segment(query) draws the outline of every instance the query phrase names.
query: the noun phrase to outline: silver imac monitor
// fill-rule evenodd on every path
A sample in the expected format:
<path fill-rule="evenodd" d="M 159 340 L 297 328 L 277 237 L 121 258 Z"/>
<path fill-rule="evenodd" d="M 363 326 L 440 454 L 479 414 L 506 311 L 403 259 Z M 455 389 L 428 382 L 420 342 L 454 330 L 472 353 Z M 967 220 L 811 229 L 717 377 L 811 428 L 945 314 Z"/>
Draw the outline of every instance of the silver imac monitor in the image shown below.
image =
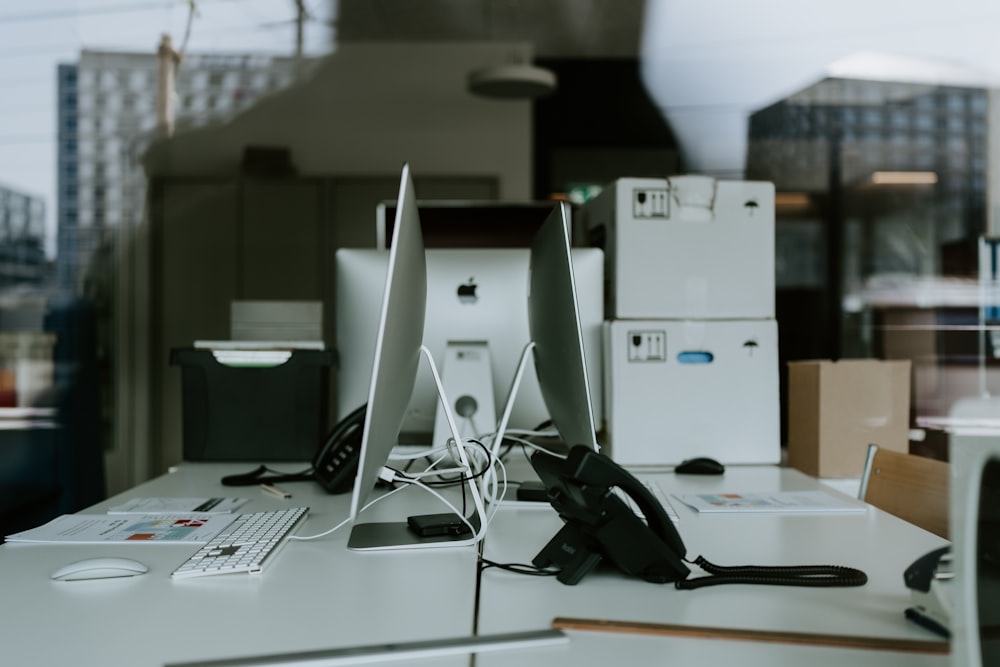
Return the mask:
<path fill-rule="evenodd" d="M 409 166 L 403 165 L 393 241 L 386 266 L 385 289 L 380 300 L 378 323 L 373 333 L 374 344 L 367 385 L 367 404 L 360 448 L 360 458 L 351 500 L 350 515 L 353 523 L 348 546 L 354 548 L 380 548 L 410 541 L 405 520 L 401 523 L 364 523 L 359 521 L 359 515 L 372 495 L 380 474 L 397 442 L 420 362 L 426 290 L 426 260 Z"/>
<path fill-rule="evenodd" d="M 533 348 L 535 371 L 542 397 L 553 422 L 567 446 L 583 445 L 597 450 L 592 392 L 587 363 L 579 303 L 575 264 L 570 245 L 570 224 L 568 204 L 560 203 L 536 234 L 531 247 L 529 277 L 528 310 L 530 331 Z"/>
<path fill-rule="evenodd" d="M 530 256 L 528 248 L 427 249 L 427 308 L 422 341 L 439 364 L 463 437 L 480 437 L 494 432 L 526 344 L 531 340 L 526 303 Z M 337 414 L 341 419 L 365 402 L 378 317 L 377 305 L 381 302 L 389 250 L 342 249 L 337 255 L 337 346 L 339 358 Z M 588 376 L 593 379 L 590 395 L 597 414 L 601 411 L 601 324 L 603 320 L 603 253 L 597 249 L 577 249 L 572 250 L 574 276 L 579 295 L 580 326 L 585 347 Z M 400 441 L 405 444 L 427 445 L 431 443 L 436 421 L 440 424 L 437 392 L 427 365 L 422 363 L 401 429 Z M 523 374 L 507 429 L 534 429 L 550 419 L 534 372 Z M 465 369 L 478 362 L 474 354 L 448 343 L 486 343 L 481 355 L 487 355 L 492 386 L 473 392 L 456 384 L 470 375 Z M 479 399 L 470 414 L 460 400 L 469 394 Z"/>

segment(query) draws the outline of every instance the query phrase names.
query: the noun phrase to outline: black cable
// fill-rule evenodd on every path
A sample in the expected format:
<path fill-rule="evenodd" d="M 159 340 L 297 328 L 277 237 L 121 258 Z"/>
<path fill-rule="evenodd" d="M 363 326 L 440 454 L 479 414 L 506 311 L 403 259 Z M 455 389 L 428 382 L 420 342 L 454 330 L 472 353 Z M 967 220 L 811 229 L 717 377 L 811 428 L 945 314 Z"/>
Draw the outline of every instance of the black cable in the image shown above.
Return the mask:
<path fill-rule="evenodd" d="M 267 472 L 277 475 L 282 475 L 290 477 L 297 477 L 308 478 L 314 473 L 314 467 L 310 466 L 300 472 L 294 473 L 289 473 L 271 468 L 265 465 L 265 468 Z"/>
<path fill-rule="evenodd" d="M 850 567 L 830 565 L 776 566 L 719 566 L 708 561 L 699 555 L 693 563 L 709 573 L 709 576 L 675 581 L 676 589 L 688 590 L 707 586 L 725 584 L 755 584 L 812 587 L 855 587 L 867 584 L 867 576 L 864 572 Z"/>
<path fill-rule="evenodd" d="M 481 571 L 491 568 L 495 568 L 518 574 L 533 576 L 554 576 L 558 574 L 559 570 L 542 569 L 531 565 L 516 563 L 498 563 L 481 557 L 479 558 Z"/>
<path fill-rule="evenodd" d="M 273 469 L 262 464 L 250 472 L 227 475 L 221 479 L 221 483 L 226 486 L 249 486 L 264 483 L 270 483 L 300 481 L 307 481 L 315 479 L 313 467 L 298 473 L 285 473 Z"/>
<path fill-rule="evenodd" d="M 524 457 L 530 461 L 530 455 L 529 448 L 537 448 L 536 444 L 530 441 L 530 437 L 525 439 L 532 443 L 530 445 L 520 440 L 504 437 L 501 441 L 501 448 L 507 447 L 498 454 L 497 458 L 502 461 L 506 458 L 515 447 L 519 447 Z M 545 420 L 531 429 L 532 433 L 537 434 L 553 426 L 552 420 Z"/>
<path fill-rule="evenodd" d="M 474 439 L 468 441 L 477 445 L 486 452 L 487 462 L 483 469 L 475 472 L 469 476 L 462 474 L 456 478 L 446 478 L 442 476 L 440 480 L 423 482 L 422 483 L 428 486 L 443 487 L 460 484 L 483 477 L 489 471 L 493 464 L 491 452 L 481 441 Z"/>
<path fill-rule="evenodd" d="M 421 479 L 411 477 L 398 470 L 390 468 L 396 475 L 396 481 L 409 484 L 418 483 L 428 487 L 447 487 L 461 484 L 462 490 L 462 501 L 461 512 L 464 517 L 467 513 L 468 507 L 467 491 L 464 483 L 473 481 L 486 475 L 493 465 L 492 455 L 488 447 L 477 439 L 470 439 L 467 441 L 478 445 L 486 454 L 487 462 L 483 469 L 475 472 L 471 475 L 467 476 L 463 474 L 456 478 L 443 478 L 437 481 L 425 481 Z"/>

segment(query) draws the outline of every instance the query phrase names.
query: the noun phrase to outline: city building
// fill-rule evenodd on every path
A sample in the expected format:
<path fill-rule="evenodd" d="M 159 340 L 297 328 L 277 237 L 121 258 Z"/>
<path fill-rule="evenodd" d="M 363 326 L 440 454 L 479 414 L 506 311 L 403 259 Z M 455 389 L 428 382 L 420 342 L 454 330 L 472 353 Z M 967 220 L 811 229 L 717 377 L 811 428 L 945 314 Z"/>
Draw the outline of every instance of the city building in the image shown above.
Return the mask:
<path fill-rule="evenodd" d="M 883 81 L 829 77 L 750 115 L 747 178 L 773 181 L 778 191 L 827 196 L 842 194 L 842 220 L 879 218 L 882 229 L 872 230 L 864 267 L 857 267 L 859 280 L 872 274 L 904 272 L 919 276 L 941 273 L 941 252 L 925 253 L 917 248 L 940 248 L 979 236 L 986 216 L 990 90 L 984 86 L 958 85 L 931 85 L 925 82 Z"/>
<path fill-rule="evenodd" d="M 957 398 L 975 392 L 974 382 L 967 380 L 966 360 L 978 356 L 978 242 L 988 225 L 991 103 L 992 87 L 969 72 L 952 79 L 925 76 L 933 67 L 925 66 L 916 77 L 877 81 L 859 76 L 828 76 L 750 115 L 746 178 L 774 182 L 778 195 L 775 235 L 776 297 L 782 362 L 793 359 L 869 357 L 913 359 L 913 408 L 916 419 L 945 415 Z"/>
<path fill-rule="evenodd" d="M 63 64 L 58 67 L 58 105 L 57 194 L 58 261 L 57 278 L 60 288 L 78 292 L 83 288 L 91 259 L 102 245 L 110 241 L 115 229 L 139 223 L 145 190 L 144 178 L 137 159 L 154 136 L 156 121 L 158 62 L 156 53 L 105 52 L 84 50 L 76 64 Z M 178 65 L 174 98 L 170 99 L 178 129 L 223 121 L 272 91 L 285 87 L 294 80 L 299 63 L 296 59 L 263 55 L 185 54 Z"/>
<path fill-rule="evenodd" d="M 44 200 L 40 197 L 31 195 L 0 185 L 0 288 L 27 286 L 39 287 L 45 283 L 47 275 L 47 265 L 44 253 L 44 228 L 45 209 Z"/>

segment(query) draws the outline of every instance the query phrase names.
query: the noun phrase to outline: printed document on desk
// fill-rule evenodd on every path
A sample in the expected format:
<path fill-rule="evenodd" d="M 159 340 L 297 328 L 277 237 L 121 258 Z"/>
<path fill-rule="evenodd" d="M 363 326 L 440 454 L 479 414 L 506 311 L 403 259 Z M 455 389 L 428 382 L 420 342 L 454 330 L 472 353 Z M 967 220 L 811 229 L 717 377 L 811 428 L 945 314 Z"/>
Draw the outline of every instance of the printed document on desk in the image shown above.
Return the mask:
<path fill-rule="evenodd" d="M 107 510 L 108 515 L 129 514 L 169 514 L 173 515 L 200 514 L 229 514 L 247 502 L 247 498 L 225 498 L 221 497 L 213 498 L 166 498 L 133 498 L 123 504 L 112 507 Z"/>
<path fill-rule="evenodd" d="M 824 491 L 785 491 L 770 493 L 707 493 L 675 495 L 677 499 L 700 513 L 801 513 L 862 512 L 866 511 L 866 506 L 859 501 L 839 497 Z"/>
<path fill-rule="evenodd" d="M 233 522 L 237 514 L 204 515 L 185 514 L 181 515 L 105 515 L 66 514 L 36 528 L 6 536 L 7 543 L 40 543 L 95 544 L 118 543 L 206 543 Z"/>

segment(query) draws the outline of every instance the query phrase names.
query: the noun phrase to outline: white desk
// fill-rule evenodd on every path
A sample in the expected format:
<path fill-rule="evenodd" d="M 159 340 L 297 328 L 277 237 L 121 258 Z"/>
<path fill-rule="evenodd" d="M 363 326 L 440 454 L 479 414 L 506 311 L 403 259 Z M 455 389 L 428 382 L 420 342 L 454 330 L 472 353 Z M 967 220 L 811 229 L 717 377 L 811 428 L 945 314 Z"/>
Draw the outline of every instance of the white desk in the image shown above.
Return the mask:
<path fill-rule="evenodd" d="M 699 554 L 719 564 L 842 564 L 866 570 L 870 582 L 862 588 L 817 589 L 730 585 L 689 591 L 631 580 L 610 571 L 591 572 L 577 586 L 564 586 L 552 578 L 528 577 L 490 569 L 481 576 L 476 628 L 476 552 L 467 547 L 398 552 L 358 553 L 346 550 L 347 528 L 317 541 L 289 543 L 262 576 L 235 575 L 173 582 L 168 574 L 196 548 L 192 545 L 6 545 L 0 548 L 0 586 L 4 599 L 0 630 L 5 665 L 95 664 L 104 667 L 158 667 L 165 663 L 316 650 L 363 645 L 545 629 L 558 616 L 919 639 L 934 638 L 902 617 L 910 602 L 901 571 L 917 557 L 942 544 L 941 539 L 876 510 L 854 515 L 761 516 L 697 516 L 675 501 L 680 517 L 679 529 L 692 557 Z M 571 631 L 569 645 L 479 654 L 476 667 L 570 664 L 588 666 L 737 664 L 752 667 L 841 665 L 943 667 L 945 656 L 776 644 Z M 348 496 L 330 496 L 309 482 L 284 485 L 296 495 L 289 501 L 276 500 L 253 487 L 227 489 L 217 482 L 222 475 L 252 468 L 241 464 L 195 464 L 149 482 L 93 508 L 99 511 L 130 496 L 245 496 L 250 498 L 246 512 L 297 504 L 313 507 L 298 535 L 316 534 L 347 516 Z M 492 560 L 527 563 L 562 525 L 548 506 L 502 509 L 491 524 L 484 547 Z M 661 476 L 675 491 L 813 489 L 818 482 L 791 470 L 731 466 L 723 478 Z M 127 555 L 147 563 L 150 573 L 131 579 L 70 582 L 51 582 L 49 574 L 69 561 L 102 554 Z M 413 489 L 373 508 L 373 518 L 442 510 Z M 467 655 L 406 664 L 470 665 Z"/>
<path fill-rule="evenodd" d="M 914 559 L 945 543 L 939 538 L 871 507 L 862 514 L 756 515 L 740 514 L 698 515 L 676 500 L 672 502 L 680 517 L 678 529 L 692 559 L 699 554 L 719 565 L 836 564 L 865 570 L 870 580 L 864 587 L 823 589 L 749 585 L 725 585 L 687 591 L 627 578 L 612 571 L 594 571 L 575 586 L 566 586 L 551 578 L 528 577 L 491 568 L 482 574 L 478 630 L 481 634 L 545 628 L 557 617 L 565 617 L 928 640 L 936 636 L 905 619 L 904 610 L 912 601 L 902 580 L 903 571 Z M 739 641 L 572 631 L 570 645 L 517 654 L 517 666 L 571 664 L 577 667 L 664 664 L 689 665 L 794 666 L 889 665 L 947 665 L 947 656 Z M 562 525 L 553 510 L 543 508 L 502 508 L 490 526 L 483 555 L 496 562 L 528 563 Z M 656 476 L 667 492 L 804 490 L 820 488 L 817 481 L 788 468 L 730 466 L 723 477 L 676 476 L 671 473 Z M 513 664 L 513 654 L 480 655 L 476 667 Z"/>
<path fill-rule="evenodd" d="M 4 665 L 84 664 L 105 667 L 157 667 L 169 663 L 471 635 L 475 605 L 476 549 L 464 547 L 397 552 L 353 552 L 346 549 L 349 526 L 317 541 L 290 541 L 262 575 L 235 575 L 175 581 L 168 574 L 198 548 L 194 545 L 163 544 L 119 545 L 5 545 L 0 548 L 0 588 L 3 598 L 0 638 Z M 174 497 L 241 496 L 251 499 L 242 512 L 308 504 L 312 509 L 297 535 L 317 534 L 348 516 L 349 495 L 328 496 L 316 483 L 281 484 L 295 496 L 287 502 L 262 493 L 257 487 L 222 487 L 218 480 L 225 474 L 247 471 L 255 466 L 238 463 L 189 465 L 95 506 L 98 511 L 133 496 Z M 65 582 L 50 581 L 50 573 L 77 559 L 100 555 L 123 555 L 142 561 L 150 568 L 149 574 L 125 579 Z M 413 488 L 371 508 L 373 518 L 394 511 L 389 503 L 399 500 L 394 518 L 422 510 L 423 494 Z M 444 664 L 468 664 L 465 656 Z"/>

